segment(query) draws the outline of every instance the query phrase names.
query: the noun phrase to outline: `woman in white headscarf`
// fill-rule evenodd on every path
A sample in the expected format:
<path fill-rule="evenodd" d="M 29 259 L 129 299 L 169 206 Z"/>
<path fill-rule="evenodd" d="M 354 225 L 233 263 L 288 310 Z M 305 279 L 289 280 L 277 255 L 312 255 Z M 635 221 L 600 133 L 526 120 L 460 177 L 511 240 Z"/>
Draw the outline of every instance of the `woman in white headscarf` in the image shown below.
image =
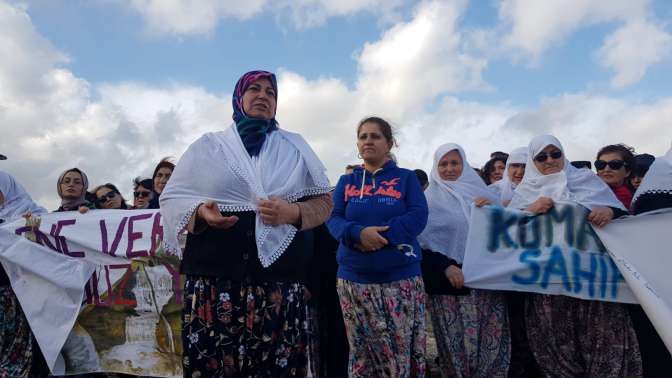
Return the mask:
<path fill-rule="evenodd" d="M 672 208 L 672 147 L 666 154 L 655 158 L 634 195 L 631 208 L 635 215 L 657 210 Z M 629 306 L 630 313 L 638 338 L 642 355 L 644 371 L 644 376 L 661 376 L 672 370 L 672 355 L 665 345 L 640 305 Z"/>
<path fill-rule="evenodd" d="M 30 376 L 35 351 L 33 349 L 35 342 L 26 318 L 22 311 L 17 298 L 12 290 L 9 279 L 3 267 L 0 264 L 0 377 L 26 377 Z M 44 208 L 34 203 L 23 187 L 10 175 L 0 170 L 0 223 L 8 222 L 29 214 L 39 215 L 47 212 Z"/>
<path fill-rule="evenodd" d="M 626 306 L 619 303 L 586 300 L 558 295 L 530 294 L 526 314 L 527 333 L 531 349 L 540 367 L 548 377 L 638 377 L 642 375 L 642 366 L 638 343 Z M 508 207 L 525 210 L 535 214 L 547 213 L 557 201 L 579 203 L 591 211 L 587 218 L 594 227 L 602 227 L 616 217 L 627 214 L 626 210 L 607 185 L 597 176 L 589 170 L 575 168 L 570 164 L 558 139 L 550 135 L 542 135 L 532 139 L 528 147 L 528 157 L 525 175 Z"/>
<path fill-rule="evenodd" d="M 425 192 L 429 209 L 428 223 L 419 240 L 423 250 L 423 278 L 428 296 L 428 306 L 436 338 L 442 375 L 452 377 L 506 377 L 510 355 L 510 341 L 507 315 L 503 294 L 499 292 L 465 288 L 461 267 L 465 252 L 472 203 L 480 206 L 499 203 L 498 197 L 489 189 L 468 163 L 464 152 L 459 145 L 450 143 L 440 146 L 435 153 L 428 188 Z"/>
<path fill-rule="evenodd" d="M 527 161 L 527 147 L 520 147 L 515 149 L 510 153 L 505 166 L 504 174 L 502 179 L 488 186 L 492 190 L 500 196 L 499 200 L 503 206 L 507 206 L 513 197 L 513 193 L 516 187 L 522 180 L 525 170 L 525 165 Z"/>

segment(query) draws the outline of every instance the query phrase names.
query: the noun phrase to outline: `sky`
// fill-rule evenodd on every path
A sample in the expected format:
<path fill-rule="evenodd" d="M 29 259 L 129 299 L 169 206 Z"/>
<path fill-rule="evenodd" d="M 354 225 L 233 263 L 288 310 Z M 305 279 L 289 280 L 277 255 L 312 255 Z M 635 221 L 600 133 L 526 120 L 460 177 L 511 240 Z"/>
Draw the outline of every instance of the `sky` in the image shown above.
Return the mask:
<path fill-rule="evenodd" d="M 374 114 L 391 121 L 399 144 L 393 151 L 402 167 L 430 170 L 433 152 L 443 143 L 454 142 L 462 145 L 472 166 L 481 166 L 493 150 L 507 151 L 527 144 L 534 135 L 553 133 L 564 143 L 569 160 L 593 160 L 600 146 L 624 142 L 640 153 L 665 154 L 672 140 L 672 2 L 665 0 L 474 0 L 416 1 L 394 0 L 48 0 L 22 1 L 0 0 L 0 152 L 9 157 L 0 168 L 14 175 L 40 204 L 54 210 L 59 204 L 55 183 L 61 171 L 76 166 L 86 171 L 92 187 L 108 182 L 118 185 L 130 203 L 133 177 L 150 176 L 158 160 L 169 155 L 177 161 L 186 148 L 203 133 L 225 129 L 232 123 L 231 93 L 238 78 L 247 70 L 264 69 L 277 73 L 279 82 L 277 118 L 281 127 L 301 134 L 321 158 L 334 184 L 346 165 L 358 162 L 355 144 L 357 121 Z"/>

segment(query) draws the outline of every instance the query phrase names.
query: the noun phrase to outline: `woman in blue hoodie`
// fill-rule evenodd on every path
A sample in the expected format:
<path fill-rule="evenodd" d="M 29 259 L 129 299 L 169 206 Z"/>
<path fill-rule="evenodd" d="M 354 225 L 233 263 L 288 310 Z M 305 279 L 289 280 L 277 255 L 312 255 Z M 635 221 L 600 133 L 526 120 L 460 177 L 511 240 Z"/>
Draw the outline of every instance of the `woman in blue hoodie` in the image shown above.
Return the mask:
<path fill-rule="evenodd" d="M 338 290 L 350 347 L 349 376 L 393 376 L 400 377 L 423 376 L 425 369 L 425 297 L 420 264 L 422 257 L 421 250 L 416 238 L 424 230 L 428 214 L 427 204 L 419 183 L 413 171 L 400 168 L 390 158 L 390 151 L 395 143 L 389 122 L 377 117 L 369 117 L 360 122 L 357 129 L 357 147 L 364 162 L 363 167 L 356 167 L 352 173 L 341 177 L 333 194 L 334 208 L 327 225 L 331 233 L 339 242 L 337 258 L 339 264 L 338 277 Z"/>

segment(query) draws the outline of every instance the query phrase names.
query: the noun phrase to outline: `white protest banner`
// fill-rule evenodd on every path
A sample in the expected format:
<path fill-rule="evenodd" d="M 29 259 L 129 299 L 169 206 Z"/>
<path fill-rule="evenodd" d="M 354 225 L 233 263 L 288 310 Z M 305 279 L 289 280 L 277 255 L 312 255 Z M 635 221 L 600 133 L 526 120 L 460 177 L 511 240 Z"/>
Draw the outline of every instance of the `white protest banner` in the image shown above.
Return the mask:
<path fill-rule="evenodd" d="M 466 286 L 473 288 L 522 291 L 575 297 L 584 299 L 631 303 L 636 303 L 635 297 L 587 219 L 588 210 L 575 204 L 557 204 L 548 214 L 534 216 L 524 212 L 493 206 L 473 208 L 463 268 Z"/>
<path fill-rule="evenodd" d="M 180 321 L 182 305 L 182 280 L 179 274 L 179 257 L 162 254 L 163 229 L 159 210 L 93 210 L 85 214 L 70 212 L 49 214 L 33 219 L 30 225 L 24 219 L 0 226 L 0 259 L 8 272 L 10 280 L 47 362 L 53 374 L 76 374 L 94 372 L 114 372 L 162 377 L 181 377 L 181 354 Z M 22 289 L 22 285 L 28 285 L 29 289 Z"/>
<path fill-rule="evenodd" d="M 596 231 L 602 241 L 607 247 L 617 265 L 623 273 L 626 280 L 668 349 L 672 352 L 672 288 L 669 277 L 672 264 L 672 210 L 645 214 L 613 221 L 605 227 Z"/>

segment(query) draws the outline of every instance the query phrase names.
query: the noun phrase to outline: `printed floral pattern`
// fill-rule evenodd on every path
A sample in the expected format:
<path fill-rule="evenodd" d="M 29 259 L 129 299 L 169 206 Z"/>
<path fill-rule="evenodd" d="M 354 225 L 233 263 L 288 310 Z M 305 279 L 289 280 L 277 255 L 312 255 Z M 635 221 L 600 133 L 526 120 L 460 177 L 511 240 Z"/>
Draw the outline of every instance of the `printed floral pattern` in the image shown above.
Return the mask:
<path fill-rule="evenodd" d="M 247 285 L 218 278 L 187 276 L 184 293 L 185 305 L 183 312 L 184 377 L 302 377 L 307 375 L 307 325 L 303 285 L 296 283 L 266 283 L 259 285 Z"/>
<path fill-rule="evenodd" d="M 531 349 L 540 367 L 548 377 L 641 377 L 643 373 L 641 356 L 638 343 L 626 305 L 618 303 L 585 300 L 562 296 L 555 296 L 539 294 L 530 294 L 526 312 L 527 331 Z"/>
<path fill-rule="evenodd" d="M 384 284 L 361 284 L 339 279 L 337 287 L 350 347 L 349 377 L 422 377 L 425 373 L 425 295 L 423 282 L 420 277 L 412 278 Z"/>
<path fill-rule="evenodd" d="M 15 378 L 28 377 L 32 361 L 32 337 L 29 326 L 17 299 L 10 286 L 0 286 L 0 326 L 0 378 Z"/>
<path fill-rule="evenodd" d="M 442 374 L 445 377 L 506 377 L 510 360 L 511 346 L 508 319 L 503 293 L 493 291 L 472 289 L 468 295 L 459 296 L 449 295 L 429 295 L 428 305 L 436 340 Z"/>

